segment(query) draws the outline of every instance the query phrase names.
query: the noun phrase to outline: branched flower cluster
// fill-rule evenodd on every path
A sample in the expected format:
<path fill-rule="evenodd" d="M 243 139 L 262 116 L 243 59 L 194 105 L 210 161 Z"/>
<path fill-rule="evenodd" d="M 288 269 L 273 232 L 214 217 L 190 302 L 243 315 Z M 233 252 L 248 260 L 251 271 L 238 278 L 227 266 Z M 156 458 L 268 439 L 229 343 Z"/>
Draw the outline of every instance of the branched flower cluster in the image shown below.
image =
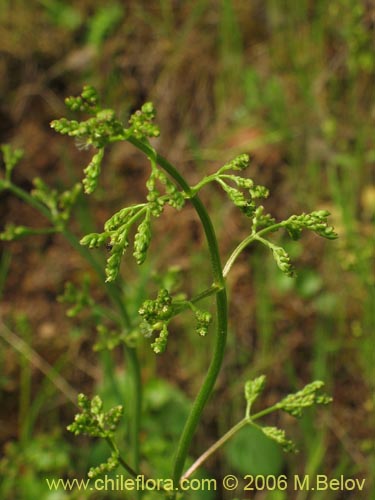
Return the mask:
<path fill-rule="evenodd" d="M 264 206 L 260 205 L 255 209 L 252 219 L 252 232 L 253 234 L 257 232 L 258 230 L 274 225 L 276 221 L 275 220 L 270 214 L 264 213 Z"/>
<path fill-rule="evenodd" d="M 279 268 L 286 276 L 291 277 L 295 277 L 295 270 L 291 262 L 288 254 L 283 247 L 278 246 L 270 244 L 269 246 L 272 250 L 273 256 L 276 263 Z"/>
<path fill-rule="evenodd" d="M 102 324 L 97 326 L 97 330 L 99 338 L 93 347 L 94 351 L 113 350 L 118 346 L 124 343 L 128 343 L 128 336 L 124 331 L 116 329 L 115 330 L 111 330 Z"/>
<path fill-rule="evenodd" d="M 283 450 L 287 452 L 294 452 L 294 453 L 298 451 L 295 445 L 291 440 L 287 439 L 285 431 L 276 427 L 265 426 L 261 428 L 262 432 L 269 438 L 273 440 L 282 446 Z"/>
<path fill-rule="evenodd" d="M 253 403 L 263 391 L 265 386 L 266 379 L 265 375 L 261 375 L 255 379 L 247 381 L 244 388 L 245 398 L 247 402 L 248 406 L 248 413 Z"/>
<path fill-rule="evenodd" d="M 163 288 L 159 291 L 156 300 L 146 300 L 139 309 L 139 313 L 142 318 L 140 326 L 141 333 L 148 338 L 157 332 L 157 336 L 151 346 L 155 353 L 159 354 L 165 351 L 169 334 L 168 329 L 168 325 L 172 318 L 178 314 L 182 310 L 188 308 L 193 311 L 196 321 L 196 332 L 201 336 L 206 336 L 209 326 L 212 321 L 212 315 L 208 312 L 200 309 L 190 302 L 185 300 L 173 302 L 172 297 L 166 289 Z"/>
<path fill-rule="evenodd" d="M 205 311 L 203 311 L 195 307 L 193 309 L 195 315 L 196 321 L 196 332 L 202 337 L 207 335 L 209 326 L 211 324 L 212 320 L 212 316 L 209 312 Z"/>
<path fill-rule="evenodd" d="M 84 170 L 85 177 L 82 182 L 86 194 L 92 194 L 95 190 L 98 184 L 100 174 L 101 170 L 101 166 L 104 155 L 104 148 L 101 148 L 92 158 L 88 166 Z"/>
<path fill-rule="evenodd" d="M 149 299 L 144 302 L 138 311 L 142 319 L 140 327 L 142 333 L 147 337 L 151 336 L 154 332 L 158 332 L 158 334 L 151 346 L 155 353 L 159 354 L 165 351 L 168 338 L 168 325 L 174 314 L 174 309 L 172 303 L 172 298 L 166 289 L 161 289 L 158 293 L 157 298 L 154 300 Z"/>
<path fill-rule="evenodd" d="M 139 225 L 134 240 L 134 250 L 133 254 L 138 264 L 142 264 L 146 257 L 147 251 L 151 241 L 151 211 L 147 204 L 141 204 L 121 210 L 112 216 L 105 224 L 103 233 L 91 233 L 83 237 L 80 241 L 81 245 L 85 245 L 90 248 L 94 248 L 102 246 L 109 242 L 108 248 L 110 252 L 105 270 L 108 282 L 114 281 L 118 274 L 122 257 L 129 245 L 128 236 L 133 224 L 144 214 L 144 219 Z"/>
<path fill-rule="evenodd" d="M 267 198 L 269 194 L 268 189 L 263 186 L 255 185 L 252 179 L 246 178 L 236 175 L 225 173 L 231 170 L 240 171 L 244 170 L 249 164 L 249 156 L 245 154 L 241 154 L 219 169 L 216 173 L 206 177 L 196 186 L 193 188 L 193 192 L 197 192 L 203 185 L 213 181 L 217 182 L 227 194 L 230 200 L 248 217 L 253 217 L 256 207 L 255 201 L 259 198 Z M 233 184 L 228 184 L 229 181 Z"/>
<path fill-rule="evenodd" d="M 125 127 L 117 118 L 115 112 L 111 109 L 104 109 L 100 106 L 97 92 L 92 86 L 85 86 L 80 96 L 76 97 L 68 97 L 65 101 L 67 107 L 72 111 L 84 112 L 92 116 L 86 120 L 79 121 L 62 118 L 51 122 L 51 127 L 61 134 L 70 136 L 76 139 L 78 147 L 86 148 L 92 146 L 97 149 L 89 164 L 84 170 L 83 186 L 86 194 L 90 194 L 94 192 L 98 184 L 105 147 L 112 142 L 126 139 L 132 136 L 140 140 L 145 140 L 149 137 L 156 137 L 160 134 L 158 126 L 153 123 L 156 114 L 153 104 L 149 102 L 144 104 L 141 109 L 135 112 L 129 119 L 129 128 Z"/>
<path fill-rule="evenodd" d="M 60 193 L 56 189 L 52 189 L 39 178 L 35 178 L 33 182 L 34 188 L 31 193 L 32 196 L 41 203 L 48 208 L 53 222 L 55 226 L 59 230 L 64 228 L 70 216 L 72 208 L 77 200 L 78 197 L 81 192 L 81 185 L 78 183 L 74 185 L 71 189 Z"/>
<path fill-rule="evenodd" d="M 158 126 L 153 123 L 156 113 L 154 106 L 152 102 L 147 102 L 142 105 L 141 109 L 136 111 L 129 119 L 130 128 L 127 130 L 136 138 L 141 140 L 146 138 L 157 137 L 161 134 Z"/>
<path fill-rule="evenodd" d="M 8 224 L 0 235 L 0 240 L 9 241 L 17 239 L 27 235 L 44 234 L 52 233 L 61 231 L 65 228 L 73 207 L 79 197 L 81 190 L 81 186 L 78 182 L 70 189 L 60 193 L 56 189 L 52 189 L 48 186 L 39 178 L 33 179 L 34 188 L 31 192 L 31 197 L 48 211 L 48 216 L 54 227 L 44 228 L 31 228 L 20 225 Z M 3 158 L 5 166 L 5 179 L 0 179 L 0 189 L 12 189 L 13 185 L 11 178 L 12 171 L 23 155 L 23 151 L 18 149 L 14 150 L 8 145 L 4 145 L 0 147 L 3 154 Z"/>
<path fill-rule="evenodd" d="M 88 307 L 92 307 L 95 303 L 93 299 L 90 294 L 90 280 L 88 275 L 85 275 L 82 284 L 81 288 L 76 287 L 73 283 L 69 282 L 65 283 L 64 293 L 58 297 L 59 302 L 69 304 L 73 305 L 68 309 L 66 313 L 68 317 L 75 317 L 83 310 Z"/>
<path fill-rule="evenodd" d="M 0 151 L 2 152 L 5 169 L 5 181 L 10 183 L 12 173 L 15 167 L 19 162 L 22 158 L 24 154 L 23 150 L 19 149 L 13 149 L 9 144 L 5 144 L 0 147 Z M 4 181 L 0 178 L 0 190 Z"/>
<path fill-rule="evenodd" d="M 322 381 L 315 381 L 305 386 L 302 390 L 301 390 L 296 393 L 288 395 L 278 403 L 278 408 L 290 414 L 295 417 L 301 417 L 304 409 L 316 405 L 326 405 L 332 402 L 332 398 L 324 393 L 318 393 L 323 388 L 324 384 Z"/>
<path fill-rule="evenodd" d="M 289 256 L 284 248 L 276 245 L 256 234 L 260 227 L 273 229 L 276 230 L 282 227 L 286 228 L 292 239 L 296 240 L 300 238 L 301 234 L 304 229 L 310 230 L 315 232 L 319 235 L 328 239 L 333 239 L 338 238 L 333 227 L 328 225 L 327 219 L 330 214 L 325 210 L 315 211 L 309 214 L 294 215 L 284 221 L 278 223 L 269 215 L 264 215 L 262 205 L 256 209 L 253 219 L 253 224 L 252 235 L 259 241 L 271 249 L 275 261 L 280 270 L 289 277 L 294 277 L 296 273 Z"/>
<path fill-rule="evenodd" d="M 181 191 L 178 190 L 176 186 L 166 175 L 161 169 L 157 168 L 156 162 L 153 158 L 149 158 L 151 163 L 151 173 L 146 185 L 148 190 L 147 201 L 149 202 L 151 213 L 154 217 L 158 217 L 161 214 L 165 204 L 168 204 L 178 210 L 182 209 L 185 203 L 185 198 Z M 164 187 L 165 193 L 164 197 L 159 191 L 157 184 L 159 182 Z"/>
<path fill-rule="evenodd" d="M 136 221 L 143 216 L 143 220 L 139 225 L 134 238 L 134 248 L 133 255 L 138 265 L 140 265 L 145 261 L 147 253 L 151 240 L 151 217 L 159 217 L 161 214 L 165 205 L 168 204 L 177 209 L 181 209 L 185 203 L 185 199 L 183 195 L 161 170 L 156 167 L 154 161 L 151 161 L 151 174 L 147 184 L 148 193 L 147 198 L 147 203 L 140 204 L 124 208 L 115 213 L 105 224 L 103 233 L 91 233 L 85 236 L 81 240 L 81 244 L 86 245 L 92 248 L 103 246 L 109 241 L 110 255 L 107 260 L 106 270 L 107 282 L 114 281 L 118 274 L 122 258 L 129 244 L 128 237 L 131 228 Z M 164 186 L 165 190 L 165 195 L 160 193 L 157 186 L 157 182 Z"/>
<path fill-rule="evenodd" d="M 30 229 L 24 226 L 17 226 L 12 223 L 10 223 L 5 226 L 4 230 L 0 234 L 0 240 L 5 241 L 12 241 L 22 237 L 30 234 Z"/>
<path fill-rule="evenodd" d="M 84 148 L 92 146 L 98 149 L 102 148 L 116 139 L 124 138 L 124 128 L 120 121 L 116 119 L 115 112 L 110 109 L 99 109 L 96 111 L 94 116 L 84 121 L 70 120 L 66 118 L 61 118 L 51 122 L 51 127 L 57 132 L 61 134 L 76 138 L 79 146 Z"/>
<path fill-rule="evenodd" d="M 276 410 L 282 410 L 290 414 L 295 417 L 300 417 L 304 409 L 315 405 L 328 404 L 332 402 L 332 398 L 325 394 L 319 394 L 320 389 L 325 385 L 320 381 L 315 381 L 305 386 L 306 387 L 294 394 L 290 394 L 268 409 L 260 412 L 259 415 L 254 415 L 254 420 L 260 416 Z M 293 452 L 298 451 L 294 443 L 286 437 L 285 431 L 276 427 L 259 426 L 254 423 L 253 418 L 250 414 L 252 404 L 264 390 L 266 378 L 263 374 L 255 379 L 246 382 L 244 390 L 247 403 L 246 415 L 245 419 L 249 425 L 253 425 L 259 429 L 269 438 L 281 445 L 284 451 Z"/>
<path fill-rule="evenodd" d="M 106 412 L 103 411 L 103 404 L 101 398 L 97 395 L 90 401 L 88 397 L 83 394 L 79 394 L 78 399 L 78 405 L 82 412 L 76 415 L 73 423 L 67 426 L 68 430 L 76 435 L 86 435 L 106 439 L 112 448 L 112 452 L 108 459 L 96 467 L 91 467 L 88 473 L 89 478 L 94 478 L 103 473 L 112 471 L 119 465 L 120 461 L 119 451 L 113 440 L 114 435 L 123 414 L 123 407 L 119 405 Z"/>
<path fill-rule="evenodd" d="M 103 411 L 103 404 L 100 397 L 96 396 L 91 400 L 83 394 L 79 394 L 78 399 L 78 405 L 82 412 L 75 416 L 74 422 L 67 427 L 68 430 L 76 435 L 87 435 L 92 437 L 109 438 L 113 438 L 114 434 L 123 414 L 123 407 L 120 405 L 112 408 L 106 412 Z"/>
<path fill-rule="evenodd" d="M 92 467 L 89 469 L 88 476 L 90 478 L 94 478 L 102 474 L 110 472 L 117 468 L 119 464 L 119 452 L 116 450 L 111 453 L 106 462 L 101 463 L 100 465 L 96 467 Z"/>
<path fill-rule="evenodd" d="M 331 214 L 326 210 L 317 210 L 319 211 L 314 211 L 308 214 L 303 213 L 299 215 L 292 215 L 288 220 L 283 223 L 292 238 L 296 240 L 300 238 L 303 229 L 311 230 L 323 237 L 329 239 L 336 239 L 338 236 L 333 227 L 328 225 L 327 217 Z"/>

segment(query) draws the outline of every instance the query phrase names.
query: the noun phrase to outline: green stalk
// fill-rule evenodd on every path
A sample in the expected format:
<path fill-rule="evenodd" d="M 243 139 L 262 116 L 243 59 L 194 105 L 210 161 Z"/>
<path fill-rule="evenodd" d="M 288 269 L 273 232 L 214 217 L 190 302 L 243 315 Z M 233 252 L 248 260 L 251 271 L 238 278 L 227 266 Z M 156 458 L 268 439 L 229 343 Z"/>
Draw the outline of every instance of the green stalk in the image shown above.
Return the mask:
<path fill-rule="evenodd" d="M 279 405 L 276 404 L 251 416 L 247 415 L 240 421 L 230 429 L 218 440 L 203 453 L 182 476 L 183 479 L 190 477 L 203 463 L 217 451 L 228 441 L 244 427 L 247 425 L 253 425 L 253 421 L 259 418 L 279 409 Z"/>
<path fill-rule="evenodd" d="M 127 140 L 149 157 L 154 159 L 179 185 L 190 199 L 202 223 L 208 245 L 214 280 L 214 285 L 218 287 L 216 293 L 217 327 L 214 351 L 213 356 L 204 381 L 195 400 L 181 435 L 174 461 L 173 480 L 175 484 L 179 483 L 192 439 L 204 408 L 212 392 L 221 367 L 225 349 L 227 333 L 227 297 L 216 235 L 210 218 L 199 197 L 193 193 L 185 180 L 177 170 L 164 158 L 156 153 L 151 146 L 130 136 Z"/>
<path fill-rule="evenodd" d="M 228 259 L 224 267 L 223 271 L 223 275 L 225 278 L 228 274 L 235 261 L 243 250 L 251 243 L 255 240 L 259 239 L 260 236 L 267 234 L 276 230 L 284 226 L 286 221 L 282 221 L 284 222 L 276 223 L 261 230 L 256 233 L 252 233 L 239 244 L 232 253 Z"/>
<path fill-rule="evenodd" d="M 139 440 L 141 416 L 142 397 L 141 376 L 139 363 L 136 349 L 126 346 L 125 349 L 129 364 L 129 370 L 133 384 L 133 399 L 134 403 L 131 424 L 131 430 L 134 468 L 138 470 L 139 466 Z M 104 286 L 108 295 L 111 300 L 118 308 L 120 313 L 123 326 L 129 328 L 131 324 L 130 319 L 124 304 L 121 298 L 119 289 L 114 283 L 105 283 L 105 274 L 100 264 L 86 247 L 81 246 L 79 241 L 73 233 L 67 229 L 62 229 L 61 233 L 75 250 L 90 264 Z M 15 195 L 37 210 L 53 224 L 54 222 L 48 209 L 41 203 L 24 190 L 10 182 L 5 187 Z"/>

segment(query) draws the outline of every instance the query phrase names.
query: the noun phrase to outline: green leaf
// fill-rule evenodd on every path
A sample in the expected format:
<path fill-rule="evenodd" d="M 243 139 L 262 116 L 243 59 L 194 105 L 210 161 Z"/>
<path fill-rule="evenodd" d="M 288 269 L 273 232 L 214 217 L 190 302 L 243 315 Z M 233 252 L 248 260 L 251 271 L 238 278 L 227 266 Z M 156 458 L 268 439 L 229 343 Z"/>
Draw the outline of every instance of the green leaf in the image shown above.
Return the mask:
<path fill-rule="evenodd" d="M 224 452 L 229 465 L 237 472 L 242 475 L 249 474 L 258 475 L 269 475 L 281 473 L 284 461 L 282 449 L 273 441 L 267 438 L 262 431 L 255 427 L 249 425 L 240 430 L 227 444 Z"/>

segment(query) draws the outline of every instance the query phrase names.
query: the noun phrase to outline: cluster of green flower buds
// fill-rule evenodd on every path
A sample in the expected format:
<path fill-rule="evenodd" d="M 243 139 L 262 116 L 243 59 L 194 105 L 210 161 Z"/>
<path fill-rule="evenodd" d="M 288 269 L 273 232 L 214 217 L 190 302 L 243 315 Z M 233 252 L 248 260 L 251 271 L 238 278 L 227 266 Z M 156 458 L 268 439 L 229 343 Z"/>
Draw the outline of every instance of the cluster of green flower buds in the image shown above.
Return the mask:
<path fill-rule="evenodd" d="M 138 227 L 134 241 L 134 256 L 138 264 L 142 264 L 145 260 L 147 251 L 151 240 L 151 229 L 150 210 L 147 204 L 142 204 L 122 209 L 111 217 L 105 224 L 103 233 L 91 233 L 83 237 L 80 241 L 81 244 L 92 248 L 100 247 L 106 244 L 110 252 L 107 262 L 105 270 L 108 282 L 114 281 L 118 274 L 121 262 L 121 259 L 129 244 L 128 235 L 131 228 L 138 218 L 145 214 L 144 220 Z"/>
<path fill-rule="evenodd" d="M 163 171 L 157 168 L 156 164 L 152 158 L 150 158 L 151 164 L 151 174 L 146 184 L 148 191 L 147 199 L 150 205 L 151 213 L 154 217 L 158 217 L 161 213 L 166 203 L 179 211 L 185 205 L 185 198 L 181 191 L 178 190 L 176 186 L 166 175 Z M 164 196 L 160 193 L 157 187 L 157 182 L 164 186 L 165 192 Z"/>
<path fill-rule="evenodd" d="M 138 229 L 134 239 L 134 250 L 133 255 L 138 265 L 140 265 L 145 261 L 147 253 L 151 240 L 151 226 L 150 209 L 146 210 L 146 215 L 144 219 L 138 227 Z"/>
<path fill-rule="evenodd" d="M 270 214 L 264 213 L 264 206 L 260 205 L 255 209 L 252 220 L 252 232 L 254 233 L 260 229 L 268 227 L 274 224 L 275 224 L 275 220 Z"/>
<path fill-rule="evenodd" d="M 85 275 L 83 279 L 81 288 L 76 287 L 72 282 L 66 282 L 63 294 L 58 297 L 58 302 L 69 304 L 73 305 L 68 309 L 66 313 L 68 317 L 75 317 L 83 310 L 88 307 L 92 307 L 95 302 L 90 295 L 90 279 L 88 275 Z"/>
<path fill-rule="evenodd" d="M 296 453 L 298 451 L 295 445 L 291 440 L 287 439 L 285 431 L 276 427 L 262 426 L 261 429 L 264 434 L 269 438 L 281 445 L 282 449 L 287 452 L 292 452 Z"/>
<path fill-rule="evenodd" d="M 263 413 L 270 413 L 270 411 L 281 410 L 285 411 L 295 417 L 300 417 L 304 409 L 313 405 L 328 404 L 332 401 L 332 398 L 325 394 L 318 394 L 324 385 L 322 381 L 315 381 L 305 386 L 306 387 L 294 394 L 290 394 L 274 405 L 267 411 L 261 411 L 259 415 Z M 276 427 L 259 426 L 254 423 L 256 417 L 254 414 L 254 422 L 250 413 L 252 404 L 259 396 L 263 391 L 265 387 L 266 377 L 262 375 L 255 379 L 247 381 L 244 388 L 245 398 L 247 402 L 246 418 L 249 425 L 253 425 L 259 429 L 269 438 L 281 445 L 284 451 L 293 452 L 297 451 L 295 444 L 286 437 L 285 431 Z"/>
<path fill-rule="evenodd" d="M 286 276 L 291 277 L 295 277 L 295 271 L 294 267 L 291 262 L 288 253 L 282 247 L 270 244 L 271 249 L 276 263 L 279 268 Z"/>
<path fill-rule="evenodd" d="M 0 233 L 0 240 L 5 241 L 12 241 L 22 237 L 30 234 L 30 229 L 24 226 L 17 226 L 11 223 L 10 223 L 5 226 L 4 231 Z"/>
<path fill-rule="evenodd" d="M 255 200 L 259 198 L 266 198 L 269 194 L 268 189 L 263 186 L 254 185 L 253 179 L 243 177 L 236 175 L 226 173 L 231 170 L 240 171 L 244 170 L 249 164 L 249 156 L 246 154 L 241 154 L 223 166 L 215 173 L 206 177 L 191 190 L 194 194 L 206 184 L 214 181 L 218 183 L 227 194 L 230 200 L 248 217 L 253 217 L 256 207 Z M 236 186 L 228 184 L 229 181 Z"/>
<path fill-rule="evenodd" d="M 86 435 L 94 437 L 108 438 L 112 438 L 123 414 L 123 407 L 120 405 L 112 408 L 106 412 L 103 411 L 103 404 L 100 397 L 96 396 L 91 400 L 83 394 L 79 394 L 78 399 L 78 405 L 82 412 L 75 416 L 74 422 L 67 427 L 68 430 L 76 435 Z"/>
<path fill-rule="evenodd" d="M 153 123 L 156 113 L 154 106 L 152 102 L 147 102 L 142 105 L 141 109 L 136 111 L 130 118 L 129 121 L 130 128 L 128 129 L 131 134 L 136 138 L 141 140 L 150 137 L 158 137 L 160 133 L 159 127 Z"/>
<path fill-rule="evenodd" d="M 127 139 L 133 137 L 139 140 L 144 140 L 150 137 L 157 137 L 160 133 L 158 126 L 153 123 L 156 113 L 152 102 L 146 103 L 130 117 L 128 129 L 117 119 L 115 112 L 111 109 L 103 109 L 99 104 L 98 92 L 93 87 L 86 85 L 80 95 L 76 97 L 68 97 L 65 101 L 67 107 L 73 112 L 84 112 L 92 116 L 86 120 L 79 121 L 62 118 L 51 122 L 51 127 L 60 134 L 67 135 L 75 138 L 78 147 L 86 148 L 92 146 L 98 150 L 84 171 L 85 175 L 83 182 L 85 193 L 90 195 L 96 189 L 101 169 L 101 165 L 104 153 L 104 149 L 109 143 Z"/>
<path fill-rule="evenodd" d="M 104 148 L 101 148 L 92 158 L 90 162 L 84 170 L 85 177 L 82 182 L 84 187 L 85 194 L 92 194 L 95 190 L 97 186 L 101 170 L 101 166 L 104 155 Z"/>
<path fill-rule="evenodd" d="M 157 298 L 154 300 L 149 299 L 144 302 L 138 311 L 142 319 L 140 327 L 142 333 L 146 336 L 151 336 L 154 332 L 158 332 L 158 335 L 151 346 L 154 352 L 158 354 L 164 352 L 167 343 L 168 335 L 168 324 L 173 316 L 174 314 L 174 308 L 172 304 L 172 298 L 166 289 L 161 289 L 158 293 Z"/>
<path fill-rule="evenodd" d="M 11 176 L 13 171 L 15 167 L 23 157 L 24 153 L 22 149 L 13 149 L 9 144 L 5 144 L 0 147 L 0 151 L 2 152 L 5 169 L 5 181 L 8 182 L 11 180 Z M 0 189 L 2 183 L 0 181 Z"/>
<path fill-rule="evenodd" d="M 211 324 L 212 320 L 212 316 L 209 312 L 200 310 L 194 306 L 193 310 L 194 312 L 197 323 L 196 324 L 196 332 L 202 337 L 207 335 L 209 326 Z"/>
<path fill-rule="evenodd" d="M 247 402 L 248 406 L 248 412 L 250 412 L 251 407 L 253 403 L 263 391 L 265 386 L 266 379 L 265 375 L 261 375 L 255 379 L 247 381 L 245 384 L 244 391 L 245 398 Z"/>
<path fill-rule="evenodd" d="M 109 457 L 106 462 L 101 463 L 99 466 L 90 468 L 88 473 L 88 477 L 92 479 L 102 474 L 110 472 L 117 468 L 119 464 L 119 452 L 116 450 L 112 452 L 112 453 Z"/>
<path fill-rule="evenodd" d="M 240 154 L 222 167 L 220 170 L 222 172 L 227 170 L 231 170 L 240 171 L 245 169 L 249 166 L 250 158 L 248 154 Z"/>
<path fill-rule="evenodd" d="M 48 210 L 49 217 L 53 224 L 53 227 L 45 228 L 30 228 L 20 225 L 8 224 L 0 235 L 0 240 L 9 241 L 29 235 L 44 234 L 49 234 L 63 230 L 70 216 L 71 211 L 81 192 L 81 184 L 77 183 L 70 189 L 60 193 L 56 189 L 52 189 L 48 186 L 39 178 L 33 179 L 34 188 L 31 192 L 31 196 L 42 206 Z M 18 149 L 14 150 L 8 145 L 2 145 L 0 149 L 2 151 L 5 168 L 5 179 L 0 179 L 0 189 L 9 189 L 11 186 L 11 175 L 14 168 L 23 155 L 23 151 Z"/>
<path fill-rule="evenodd" d="M 96 343 L 94 344 L 93 349 L 95 351 L 112 350 L 123 342 L 123 333 L 116 330 L 111 330 L 104 325 L 100 323 L 97 327 L 98 337 L 99 337 Z"/>
<path fill-rule="evenodd" d="M 73 111 L 88 112 L 86 113 L 94 114 L 98 111 L 99 97 L 97 90 L 93 86 L 85 85 L 82 91 L 80 96 L 74 97 L 68 97 L 65 99 L 65 103 L 68 108 Z"/>
<path fill-rule="evenodd" d="M 303 213 L 299 215 L 292 215 L 284 224 L 290 235 L 294 239 L 299 239 L 303 229 L 311 230 L 323 237 L 329 239 L 335 239 L 339 236 L 335 232 L 333 227 L 328 225 L 327 218 L 330 214 L 327 210 L 319 210 L 307 214 Z"/>
<path fill-rule="evenodd" d="M 33 179 L 34 188 L 31 193 L 31 194 L 36 200 L 48 208 L 52 220 L 57 229 L 63 229 L 70 216 L 71 211 L 81 192 L 81 186 L 78 182 L 69 190 L 59 193 L 56 189 L 52 189 L 39 178 Z"/>
<path fill-rule="evenodd" d="M 316 405 L 326 405 L 332 402 L 332 398 L 326 394 L 320 392 L 324 385 L 323 381 L 314 381 L 296 393 L 290 394 L 278 403 L 278 408 L 290 414 L 295 417 L 301 417 L 304 409 Z"/>
<path fill-rule="evenodd" d="M 84 147 L 92 146 L 99 149 L 114 141 L 118 137 L 124 138 L 124 128 L 120 121 L 116 119 L 114 111 L 110 109 L 101 109 L 92 117 L 84 121 L 70 120 L 66 118 L 57 119 L 51 122 L 51 127 L 57 132 L 63 135 L 67 135 L 78 139 L 78 143 Z"/>
<path fill-rule="evenodd" d="M 145 261 L 147 253 L 151 240 L 151 216 L 156 217 L 160 216 L 165 205 L 167 203 L 177 209 L 181 209 L 185 202 L 184 196 L 162 171 L 158 169 L 153 161 L 150 163 L 152 168 L 150 177 L 147 182 L 148 193 L 147 198 L 147 203 L 144 203 L 121 209 L 108 219 L 104 226 L 104 233 L 91 233 L 85 236 L 81 240 L 81 244 L 92 248 L 103 246 L 109 240 L 110 257 L 107 260 L 106 270 L 107 282 L 115 280 L 118 274 L 122 256 L 125 252 L 128 246 L 128 234 L 133 224 L 143 215 L 145 216 L 139 225 L 134 240 L 134 250 L 133 255 L 137 263 L 140 265 Z M 158 189 L 156 183 L 158 182 L 165 187 L 165 194 L 161 194 Z"/>

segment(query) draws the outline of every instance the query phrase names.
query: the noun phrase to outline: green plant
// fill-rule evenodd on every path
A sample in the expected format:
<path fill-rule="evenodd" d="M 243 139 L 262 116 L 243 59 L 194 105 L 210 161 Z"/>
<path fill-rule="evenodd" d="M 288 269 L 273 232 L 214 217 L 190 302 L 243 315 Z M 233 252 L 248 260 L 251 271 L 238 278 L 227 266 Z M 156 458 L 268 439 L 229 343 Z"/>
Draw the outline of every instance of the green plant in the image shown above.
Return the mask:
<path fill-rule="evenodd" d="M 87 306 L 101 317 L 99 350 L 124 345 L 131 375 L 133 405 L 116 406 L 105 413 L 100 397 L 96 396 L 91 400 L 80 394 L 79 405 L 81 412 L 68 428 L 71 432 L 102 438 L 108 443 L 112 453 L 107 461 L 90 470 L 89 476 L 112 470 L 121 464 L 130 475 L 136 476 L 140 471 L 139 435 L 140 431 L 142 390 L 138 357 L 139 344 L 144 337 L 151 338 L 151 347 L 157 355 L 165 351 L 171 330 L 170 323 L 178 315 L 189 309 L 195 317 L 197 335 L 204 336 L 209 332 L 213 319 L 210 312 L 198 308 L 197 304 L 206 297 L 216 296 L 215 343 L 209 367 L 181 434 L 172 466 L 172 479 L 177 486 L 181 478 L 189 475 L 210 455 L 242 427 L 271 412 L 280 409 L 298 417 L 305 407 L 330 402 L 328 396 L 316 394 L 324 383 L 316 381 L 295 394 L 286 397 L 276 404 L 254 415 L 250 413 L 252 403 L 263 389 L 265 380 L 263 376 L 245 384 L 247 407 L 245 418 L 218 441 L 182 476 L 190 445 L 204 408 L 212 393 L 224 356 L 227 333 L 227 291 L 226 278 L 238 257 L 247 246 L 254 242 L 264 245 L 271 251 L 277 265 L 286 276 L 292 277 L 295 272 L 287 251 L 272 239 L 265 238 L 284 228 L 293 240 L 299 239 L 303 230 L 310 230 L 327 239 L 335 239 L 337 235 L 327 222 L 328 212 L 323 210 L 291 216 L 285 220 L 278 222 L 267 212 L 259 201 L 269 195 L 267 188 L 257 185 L 243 174 L 249 163 L 249 157 L 243 153 L 191 187 L 176 168 L 156 152 L 149 140 L 159 135 L 159 128 L 154 124 L 155 112 L 152 103 L 146 103 L 130 117 L 128 127 L 124 126 L 113 110 L 102 108 L 95 88 L 85 86 L 80 96 L 66 98 L 66 104 L 71 111 L 87 113 L 88 118 L 81 121 L 65 118 L 53 121 L 51 125 L 56 131 L 74 138 L 81 147 L 95 149 L 92 159 L 85 169 L 82 182 L 61 193 L 48 187 L 41 179 L 34 179 L 34 189 L 30 194 L 13 183 L 12 172 L 21 155 L 19 151 L 3 146 L 5 177 L 0 180 L 0 189 L 9 191 L 41 212 L 51 224 L 47 227 L 36 228 L 8 225 L 0 235 L 1 240 L 11 240 L 22 236 L 49 233 L 60 233 L 80 252 L 97 274 L 117 311 L 110 314 L 95 305 L 86 282 L 80 290 L 68 284 L 62 300 L 73 304 L 68 313 L 71 317 Z M 133 237 L 133 255 L 137 264 L 143 264 L 150 246 L 153 221 L 161 216 L 166 205 L 180 211 L 188 201 L 192 204 L 201 222 L 209 251 L 212 273 L 212 285 L 189 299 L 185 294 L 172 295 L 172 291 L 162 286 L 155 299 L 147 299 L 139 308 L 139 318 L 133 318 L 127 309 L 119 286 L 121 261 Z M 88 234 L 78 240 L 67 227 L 75 203 L 83 191 L 87 194 L 93 193 L 98 185 L 106 147 L 117 141 L 127 141 L 145 154 L 150 162 L 150 175 L 146 184 L 147 194 L 145 201 L 120 209 L 107 220 L 102 231 Z M 229 199 L 249 220 L 249 235 L 235 248 L 223 267 L 216 235 L 209 213 L 199 197 L 200 191 L 212 182 L 221 187 Z M 123 410 L 131 423 L 131 440 L 132 458 L 124 455 L 115 437 L 115 430 L 121 423 Z M 285 436 L 284 431 L 273 427 L 262 427 L 262 432 L 290 451 L 295 447 Z M 105 270 L 90 249 L 106 247 L 108 251 Z"/>

